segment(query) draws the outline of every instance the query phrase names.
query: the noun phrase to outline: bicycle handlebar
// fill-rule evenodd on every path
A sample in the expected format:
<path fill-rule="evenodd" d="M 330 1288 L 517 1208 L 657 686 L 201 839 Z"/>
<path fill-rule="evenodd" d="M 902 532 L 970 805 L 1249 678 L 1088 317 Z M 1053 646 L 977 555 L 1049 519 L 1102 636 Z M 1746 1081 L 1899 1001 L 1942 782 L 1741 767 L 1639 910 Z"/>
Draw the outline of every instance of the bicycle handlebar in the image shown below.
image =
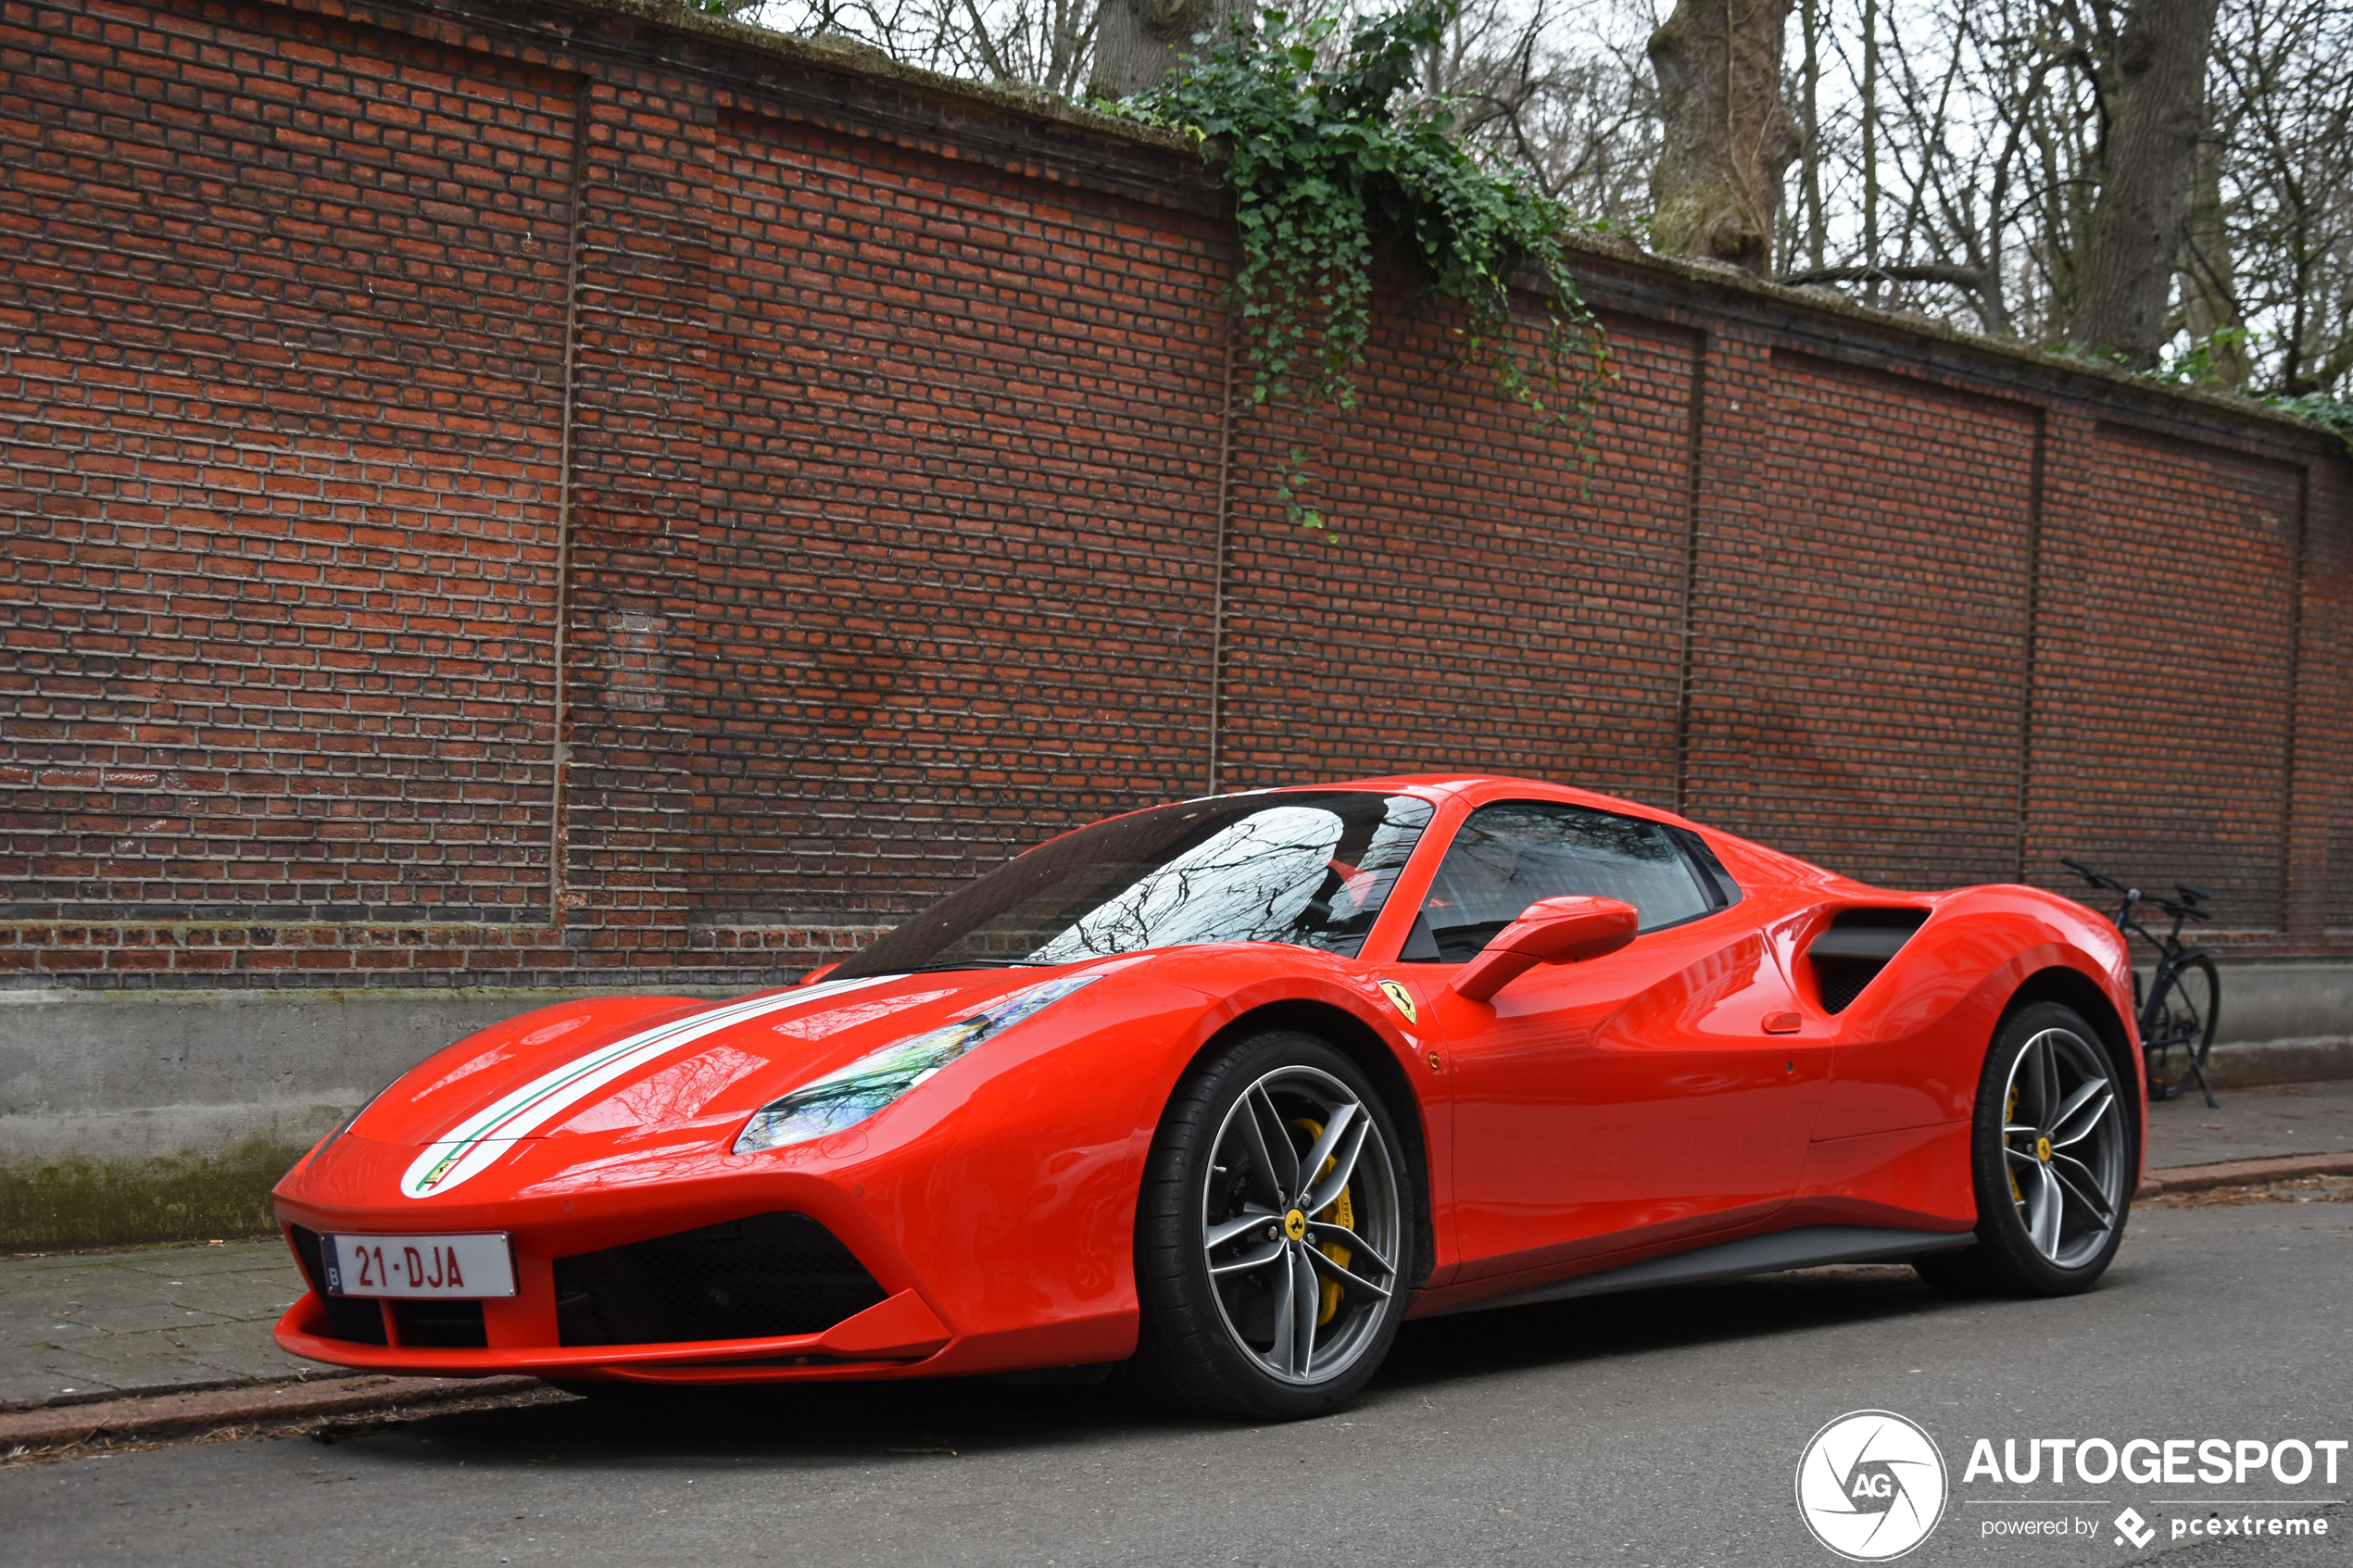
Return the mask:
<path fill-rule="evenodd" d="M 2200 901 L 2214 897 L 2209 890 L 2192 884 L 2175 884 L 2175 889 L 2182 897 L 2178 900 L 2143 894 L 2140 889 L 2129 886 L 2070 858 L 2060 857 L 2060 862 L 2091 885 L 2120 895 L 2127 900 L 2126 911 L 2132 905 L 2145 900 L 2155 904 L 2176 921 L 2209 922 L 2212 913 L 2197 907 Z M 2129 915 L 2120 911 L 2118 918 L 2120 924 Z"/>
<path fill-rule="evenodd" d="M 2070 858 L 2061 857 L 2061 863 L 2076 872 L 2082 879 L 2091 885 L 2118 893 L 2131 898 L 2137 898 L 2138 892 Z"/>

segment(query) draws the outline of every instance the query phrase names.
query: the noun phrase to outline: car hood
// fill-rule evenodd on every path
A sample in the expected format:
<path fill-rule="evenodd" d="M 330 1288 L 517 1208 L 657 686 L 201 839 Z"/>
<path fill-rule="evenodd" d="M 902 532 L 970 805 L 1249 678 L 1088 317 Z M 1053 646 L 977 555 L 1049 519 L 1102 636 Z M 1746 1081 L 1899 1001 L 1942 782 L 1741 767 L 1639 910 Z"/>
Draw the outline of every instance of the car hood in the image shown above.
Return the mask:
<path fill-rule="evenodd" d="M 489 1196 L 469 1188 L 473 1177 L 533 1143 L 563 1164 L 662 1150 L 724 1148 L 761 1106 L 887 1045 L 958 1022 L 1028 988 L 1118 963 L 923 973 L 821 983 L 713 1003 L 644 997 L 594 999 L 537 1010 L 462 1040 L 401 1075 L 312 1158 L 359 1157 L 383 1175 L 397 1165 L 399 1196 L 413 1199 Z"/>

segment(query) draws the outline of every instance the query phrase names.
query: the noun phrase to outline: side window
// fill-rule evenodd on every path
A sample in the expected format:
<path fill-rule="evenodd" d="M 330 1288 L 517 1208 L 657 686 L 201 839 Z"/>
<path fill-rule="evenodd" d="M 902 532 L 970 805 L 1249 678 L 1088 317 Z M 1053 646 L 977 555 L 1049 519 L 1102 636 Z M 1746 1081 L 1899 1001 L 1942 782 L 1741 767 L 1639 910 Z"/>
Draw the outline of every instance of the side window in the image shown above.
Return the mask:
<path fill-rule="evenodd" d="M 1499 802 L 1477 809 L 1458 830 L 1434 879 L 1403 957 L 1409 961 L 1453 961 L 1469 959 L 1535 901 L 1566 894 L 1620 898 L 1638 909 L 1642 932 L 1701 916 L 1729 900 L 1701 880 L 1668 829 L 1652 822 L 1579 807 L 1541 802 Z"/>

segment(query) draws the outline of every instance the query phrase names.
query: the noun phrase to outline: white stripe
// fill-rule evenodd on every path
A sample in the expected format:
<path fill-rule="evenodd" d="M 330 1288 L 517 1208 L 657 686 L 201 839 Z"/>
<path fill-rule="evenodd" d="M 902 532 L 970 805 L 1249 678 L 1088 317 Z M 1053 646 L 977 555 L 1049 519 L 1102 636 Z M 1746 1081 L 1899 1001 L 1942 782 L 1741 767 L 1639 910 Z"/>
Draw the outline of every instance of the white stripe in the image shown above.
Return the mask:
<path fill-rule="evenodd" d="M 506 1096 L 429 1144 L 404 1174 L 399 1188 L 408 1198 L 420 1198 L 447 1192 L 491 1164 L 519 1138 L 530 1136 L 608 1085 L 716 1032 L 749 1020 L 899 977 L 876 976 L 820 984 L 781 995 L 749 998 L 643 1031 L 579 1057 Z"/>

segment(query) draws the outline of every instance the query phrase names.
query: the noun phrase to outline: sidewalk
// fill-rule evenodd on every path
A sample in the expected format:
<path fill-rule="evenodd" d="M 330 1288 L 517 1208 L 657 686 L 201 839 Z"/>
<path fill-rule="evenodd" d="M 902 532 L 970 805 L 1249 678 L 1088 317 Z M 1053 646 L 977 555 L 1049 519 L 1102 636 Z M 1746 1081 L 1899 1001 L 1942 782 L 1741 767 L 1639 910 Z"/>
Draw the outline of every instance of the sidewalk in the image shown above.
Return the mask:
<path fill-rule="evenodd" d="M 142 1248 L 112 1254 L 66 1254 L 0 1261 L 0 1409 L 29 1404 L 84 1402 L 131 1392 L 154 1393 L 344 1373 L 285 1355 L 270 1337 L 273 1323 L 305 1289 L 300 1273 L 283 1241 L 271 1240 Z"/>
<path fill-rule="evenodd" d="M 2353 1081 L 2216 1091 L 2221 1109 L 2208 1108 L 2194 1085 L 2182 1098 L 2148 1106 L 2149 1145 L 2147 1166 L 2154 1170 L 2303 1154 L 2353 1152 Z"/>
<path fill-rule="evenodd" d="M 0 1410 L 299 1379 L 341 1378 L 350 1374 L 285 1355 L 270 1338 L 271 1325 L 305 1287 L 284 1245 L 275 1239 L 0 1261 Z M 2194 1095 L 2150 1108 L 2150 1168 L 2163 1169 L 2292 1155 L 2353 1152 L 2353 1082 L 2228 1091 L 2216 1111 Z"/>

